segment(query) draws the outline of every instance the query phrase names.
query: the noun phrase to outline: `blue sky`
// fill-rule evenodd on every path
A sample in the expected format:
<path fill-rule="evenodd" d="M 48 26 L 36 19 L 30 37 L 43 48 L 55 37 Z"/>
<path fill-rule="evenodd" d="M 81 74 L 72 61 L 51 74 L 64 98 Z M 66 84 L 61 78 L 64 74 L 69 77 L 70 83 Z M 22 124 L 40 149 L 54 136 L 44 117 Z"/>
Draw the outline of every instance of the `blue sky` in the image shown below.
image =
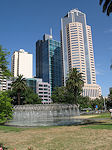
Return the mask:
<path fill-rule="evenodd" d="M 42 39 L 42 37 L 44 33 L 48 33 L 49 34 L 50 27 L 52 27 L 53 31 L 53 35 L 54 39 L 59 41 L 60 39 L 61 17 L 65 16 L 69 10 L 77 8 L 81 11 L 85 13 L 87 17 L 87 24 L 91 26 L 92 28 L 93 45 L 94 49 L 95 60 L 96 72 L 97 82 L 102 88 L 102 94 L 103 96 L 107 96 L 109 92 L 109 87 L 112 87 L 112 70 L 110 70 L 110 65 L 112 62 L 112 15 L 109 16 L 109 17 L 102 13 L 102 8 L 99 4 L 99 0 L 68 0 L 70 1 L 64 0 L 55 0 L 57 1 L 51 0 L 43 0 L 45 1 L 39 0 L 0 0 L 0 44 L 5 48 L 11 52 L 9 59 L 10 65 L 11 63 L 11 56 L 15 50 L 19 50 L 21 48 L 33 54 L 33 64 L 34 76 L 35 74 L 35 42 L 40 39 Z"/>

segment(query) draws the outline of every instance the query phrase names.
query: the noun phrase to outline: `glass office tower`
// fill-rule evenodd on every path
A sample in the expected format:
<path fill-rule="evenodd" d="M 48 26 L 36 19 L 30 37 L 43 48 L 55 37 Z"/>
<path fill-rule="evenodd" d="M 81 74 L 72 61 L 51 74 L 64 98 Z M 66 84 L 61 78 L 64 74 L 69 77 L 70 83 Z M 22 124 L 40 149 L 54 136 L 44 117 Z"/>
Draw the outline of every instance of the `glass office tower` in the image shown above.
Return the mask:
<path fill-rule="evenodd" d="M 63 72 L 63 76 L 64 86 L 66 83 L 66 79 L 67 75 L 72 68 L 77 68 L 78 71 L 82 73 L 83 73 L 83 79 L 85 84 L 84 87 L 84 96 L 88 96 L 93 97 L 97 97 L 102 93 L 97 91 L 101 91 L 101 88 L 97 85 L 96 84 L 96 77 L 95 70 L 94 55 L 93 50 L 92 37 L 91 28 L 90 26 L 86 24 L 86 15 L 80 11 L 76 9 L 69 11 L 68 13 L 65 17 L 61 19 L 61 42 L 62 46 Z M 89 93 L 88 91 L 89 89 Z"/>
<path fill-rule="evenodd" d="M 62 86 L 61 75 L 62 77 L 62 72 L 61 49 L 60 42 L 57 41 L 52 39 L 52 36 L 50 35 L 45 34 L 43 37 L 43 40 L 38 40 L 36 43 L 36 75 L 38 78 L 42 78 L 44 82 L 47 82 L 51 84 L 51 89 L 52 91 L 55 87 L 59 87 Z"/>

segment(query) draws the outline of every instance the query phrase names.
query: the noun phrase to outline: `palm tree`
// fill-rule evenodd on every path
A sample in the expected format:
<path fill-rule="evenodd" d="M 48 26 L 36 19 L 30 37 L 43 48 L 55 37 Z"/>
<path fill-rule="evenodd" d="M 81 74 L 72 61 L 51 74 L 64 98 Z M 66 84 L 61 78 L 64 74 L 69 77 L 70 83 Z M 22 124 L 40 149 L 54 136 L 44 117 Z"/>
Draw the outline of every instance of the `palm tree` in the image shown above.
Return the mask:
<path fill-rule="evenodd" d="M 15 89 L 16 89 L 17 93 L 17 97 L 18 105 L 20 105 L 20 101 L 21 91 L 24 91 L 27 87 L 25 78 L 23 78 L 23 75 L 18 75 L 17 79 L 12 83 L 12 88 Z"/>
<path fill-rule="evenodd" d="M 112 0 L 105 0 L 105 3 L 104 0 L 100 0 L 99 2 L 100 6 L 104 1 L 103 8 L 103 12 L 105 12 L 106 10 L 108 17 L 112 11 Z"/>
<path fill-rule="evenodd" d="M 74 96 L 74 102 L 73 103 L 77 104 L 77 100 L 79 95 L 80 95 L 82 91 L 82 87 L 84 86 L 84 82 L 82 78 L 82 73 L 78 72 L 76 68 L 73 68 L 71 72 L 69 73 L 68 78 L 66 81 L 66 87 L 68 91 L 69 92 L 73 94 Z"/>

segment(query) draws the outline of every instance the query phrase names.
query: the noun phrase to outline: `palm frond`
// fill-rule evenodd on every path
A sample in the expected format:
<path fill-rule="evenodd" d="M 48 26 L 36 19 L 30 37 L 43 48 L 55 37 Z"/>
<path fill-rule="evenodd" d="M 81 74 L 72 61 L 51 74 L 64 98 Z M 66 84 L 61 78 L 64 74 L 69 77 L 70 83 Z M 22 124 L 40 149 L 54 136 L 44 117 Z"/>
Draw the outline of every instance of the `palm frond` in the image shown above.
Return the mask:
<path fill-rule="evenodd" d="M 107 12 L 108 17 L 112 11 L 112 0 L 108 7 Z"/>
<path fill-rule="evenodd" d="M 99 3 L 101 5 L 103 1 L 104 0 L 100 0 Z"/>
<path fill-rule="evenodd" d="M 106 0 L 103 6 L 103 11 L 104 13 L 107 9 L 111 1 L 112 0 Z"/>

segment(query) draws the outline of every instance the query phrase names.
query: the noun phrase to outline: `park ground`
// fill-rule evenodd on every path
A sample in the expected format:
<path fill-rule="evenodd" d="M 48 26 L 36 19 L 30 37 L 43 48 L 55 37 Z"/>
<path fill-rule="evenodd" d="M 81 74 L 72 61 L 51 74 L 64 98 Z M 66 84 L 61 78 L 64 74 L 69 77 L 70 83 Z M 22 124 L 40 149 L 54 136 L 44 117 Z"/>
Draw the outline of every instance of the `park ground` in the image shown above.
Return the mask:
<path fill-rule="evenodd" d="M 86 123 L 82 125 L 63 126 L 47 127 L 26 128 L 21 128 L 4 126 L 0 126 L 0 143 L 4 143 L 7 148 L 8 146 L 8 150 L 15 150 L 14 148 L 16 148 L 16 150 L 27 150 L 29 146 L 33 148 L 33 150 L 111 150 L 112 148 L 112 121 L 110 118 L 110 114 L 108 113 L 103 113 L 105 114 L 96 115 L 80 116 L 81 119 L 86 119 Z"/>

